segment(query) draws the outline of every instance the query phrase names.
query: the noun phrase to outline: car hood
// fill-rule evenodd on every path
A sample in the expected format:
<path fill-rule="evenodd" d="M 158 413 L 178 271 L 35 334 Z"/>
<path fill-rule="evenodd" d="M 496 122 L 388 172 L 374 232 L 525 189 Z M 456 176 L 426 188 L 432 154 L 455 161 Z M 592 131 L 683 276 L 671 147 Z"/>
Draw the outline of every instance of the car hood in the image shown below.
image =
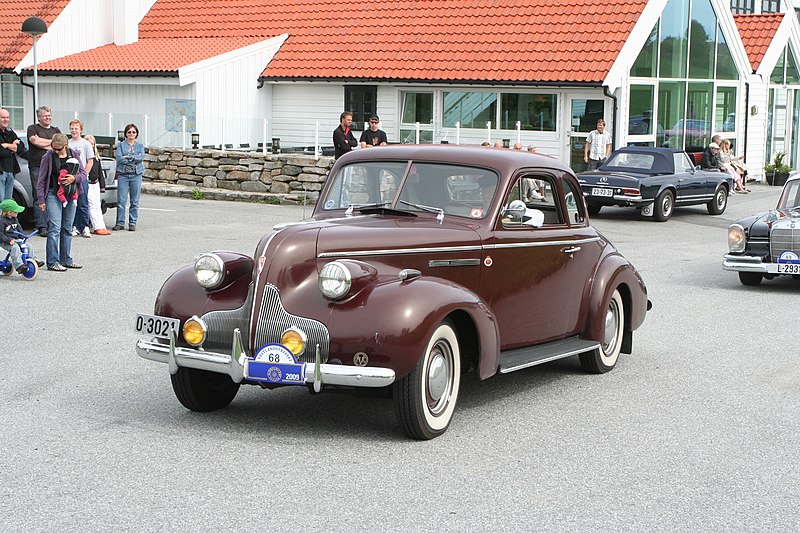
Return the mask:
<path fill-rule="evenodd" d="M 775 209 L 748 216 L 737 220 L 735 224 L 738 224 L 748 231 L 749 238 L 758 237 L 768 238 L 770 230 L 775 223 L 782 221 L 794 219 L 800 223 L 800 209 L 795 208 L 793 209 Z"/>

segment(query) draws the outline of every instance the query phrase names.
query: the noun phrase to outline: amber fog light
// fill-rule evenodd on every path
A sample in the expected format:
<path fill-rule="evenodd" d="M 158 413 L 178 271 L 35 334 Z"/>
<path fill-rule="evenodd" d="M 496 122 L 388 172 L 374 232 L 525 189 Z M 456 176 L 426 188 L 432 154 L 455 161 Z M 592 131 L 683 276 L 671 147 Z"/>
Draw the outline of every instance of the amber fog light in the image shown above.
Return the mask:
<path fill-rule="evenodd" d="M 202 345 L 205 340 L 207 333 L 207 328 L 204 322 L 196 316 L 193 316 L 186 321 L 183 327 L 183 336 L 187 343 L 196 347 Z"/>
<path fill-rule="evenodd" d="M 742 252 L 745 250 L 746 240 L 745 232 L 742 226 L 734 224 L 729 227 L 728 234 L 728 246 L 730 252 Z"/>
<path fill-rule="evenodd" d="M 304 332 L 296 328 L 289 328 L 281 335 L 281 344 L 291 351 L 293 355 L 297 356 L 304 353 L 307 342 L 307 337 Z"/>

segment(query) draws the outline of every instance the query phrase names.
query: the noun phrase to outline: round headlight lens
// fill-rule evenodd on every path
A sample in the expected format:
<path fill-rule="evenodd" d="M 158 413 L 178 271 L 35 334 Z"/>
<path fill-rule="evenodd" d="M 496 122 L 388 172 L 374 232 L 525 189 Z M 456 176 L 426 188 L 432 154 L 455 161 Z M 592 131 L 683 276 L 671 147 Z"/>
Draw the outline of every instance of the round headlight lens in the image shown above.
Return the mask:
<path fill-rule="evenodd" d="M 734 224 L 729 227 L 728 234 L 728 246 L 730 252 L 742 252 L 745 250 L 746 242 L 746 236 L 743 227 L 737 224 Z"/>
<path fill-rule="evenodd" d="M 352 278 L 350 273 L 346 266 L 338 262 L 334 261 L 325 265 L 322 269 L 319 276 L 319 287 L 324 296 L 330 299 L 339 299 L 343 297 L 349 292 L 352 282 Z"/>
<path fill-rule="evenodd" d="M 207 328 L 203 321 L 196 316 L 193 316 L 185 322 L 182 330 L 184 339 L 191 345 L 196 347 L 202 345 L 206 337 L 207 332 Z"/>
<path fill-rule="evenodd" d="M 222 259 L 214 253 L 204 254 L 197 258 L 194 265 L 194 270 L 197 281 L 202 286 L 207 289 L 213 289 L 220 285 L 224 276 L 224 265 Z"/>
<path fill-rule="evenodd" d="M 296 328 L 289 328 L 281 335 L 281 344 L 291 351 L 296 356 L 297 356 L 303 353 L 305 349 L 307 341 L 307 337 L 304 332 Z"/>

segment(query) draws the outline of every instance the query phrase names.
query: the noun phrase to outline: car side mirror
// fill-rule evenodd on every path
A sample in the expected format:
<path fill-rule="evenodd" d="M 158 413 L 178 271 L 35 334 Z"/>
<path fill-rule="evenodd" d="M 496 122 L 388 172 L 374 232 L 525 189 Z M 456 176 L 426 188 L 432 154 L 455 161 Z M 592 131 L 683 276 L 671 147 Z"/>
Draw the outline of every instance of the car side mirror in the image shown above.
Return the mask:
<path fill-rule="evenodd" d="M 697 165 L 694 167 L 694 171 L 699 171 L 701 170 L 701 166 L 699 165 Z"/>

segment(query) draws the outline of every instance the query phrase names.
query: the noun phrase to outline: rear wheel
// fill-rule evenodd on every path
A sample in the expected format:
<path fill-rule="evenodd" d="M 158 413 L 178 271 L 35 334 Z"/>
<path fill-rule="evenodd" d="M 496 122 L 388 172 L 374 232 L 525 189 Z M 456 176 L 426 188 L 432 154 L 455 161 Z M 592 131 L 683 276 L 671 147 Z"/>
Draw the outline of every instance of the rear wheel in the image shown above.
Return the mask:
<path fill-rule="evenodd" d="M 396 416 L 407 435 L 413 439 L 428 440 L 437 437 L 446 431 L 452 418 L 459 391 L 461 367 L 459 343 L 454 329 L 450 321 L 444 321 L 437 328 L 431 337 L 421 358 L 411 373 L 393 384 L 393 398 Z"/>
<path fill-rule="evenodd" d="M 591 203 L 587 203 L 587 210 L 590 216 L 594 216 L 598 215 L 602 207 L 602 205 Z"/>
<path fill-rule="evenodd" d="M 183 406 L 193 411 L 208 412 L 228 406 L 237 394 L 240 385 L 232 381 L 228 375 L 190 368 L 179 368 L 177 373 L 170 376 L 175 395 Z"/>
<path fill-rule="evenodd" d="M 653 217 L 655 221 L 662 222 L 667 221 L 671 216 L 674 209 L 674 195 L 670 190 L 665 190 L 658 195 L 653 206 Z"/>
<path fill-rule="evenodd" d="M 752 286 L 757 286 L 761 284 L 763 277 L 762 273 L 752 272 L 740 272 L 738 273 L 740 281 L 743 285 Z"/>
<path fill-rule="evenodd" d="M 718 215 L 723 214 L 727 206 L 728 196 L 727 186 L 719 185 L 714 194 L 714 198 L 708 202 L 707 207 L 709 214 L 714 215 Z"/>
<path fill-rule="evenodd" d="M 608 303 L 603 317 L 604 337 L 599 349 L 584 353 L 579 356 L 581 364 L 586 371 L 597 374 L 607 372 L 614 368 L 621 351 L 625 321 L 624 306 L 619 291 L 615 290 Z"/>

